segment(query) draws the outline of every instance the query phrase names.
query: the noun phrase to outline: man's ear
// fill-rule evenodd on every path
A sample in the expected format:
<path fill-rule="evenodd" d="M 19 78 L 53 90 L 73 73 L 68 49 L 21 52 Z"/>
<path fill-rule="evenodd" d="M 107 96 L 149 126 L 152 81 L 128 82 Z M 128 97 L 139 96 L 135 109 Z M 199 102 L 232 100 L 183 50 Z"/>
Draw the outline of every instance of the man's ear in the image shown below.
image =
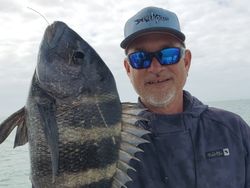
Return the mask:
<path fill-rule="evenodd" d="M 186 49 L 185 52 L 184 62 L 187 73 L 188 72 L 191 64 L 192 55 L 190 50 L 188 49 Z"/>
<path fill-rule="evenodd" d="M 125 58 L 124 61 L 124 66 L 126 70 L 128 76 L 129 76 L 131 67 L 130 66 L 128 58 Z"/>

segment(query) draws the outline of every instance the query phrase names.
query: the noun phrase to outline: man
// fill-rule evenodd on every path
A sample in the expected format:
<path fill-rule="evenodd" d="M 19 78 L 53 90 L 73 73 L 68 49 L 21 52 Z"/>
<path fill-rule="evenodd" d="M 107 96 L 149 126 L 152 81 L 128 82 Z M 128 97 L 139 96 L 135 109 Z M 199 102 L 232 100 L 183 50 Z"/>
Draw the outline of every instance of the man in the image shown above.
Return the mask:
<path fill-rule="evenodd" d="M 185 35 L 181 32 L 179 22 L 176 14 L 167 10 L 155 7 L 148 7 L 141 10 L 126 22 L 124 32 L 125 38 L 121 43 L 121 47 L 125 49 L 126 57 L 124 61 L 124 65 L 127 73 L 135 90 L 139 96 L 139 105 L 145 106 L 148 110 L 140 115 L 149 119 L 149 122 L 140 121 L 137 125 L 152 132 L 144 137 L 151 143 L 139 145 L 144 152 L 137 153 L 136 156 L 139 160 L 131 160 L 131 165 L 136 171 L 130 169 L 128 173 L 132 180 L 126 184 L 128 188 L 245 188 L 250 187 L 249 150 L 250 152 L 250 130 L 248 126 L 238 115 L 222 110 L 209 107 L 201 102 L 186 91 L 183 90 L 191 63 L 191 51 L 185 48 Z"/>

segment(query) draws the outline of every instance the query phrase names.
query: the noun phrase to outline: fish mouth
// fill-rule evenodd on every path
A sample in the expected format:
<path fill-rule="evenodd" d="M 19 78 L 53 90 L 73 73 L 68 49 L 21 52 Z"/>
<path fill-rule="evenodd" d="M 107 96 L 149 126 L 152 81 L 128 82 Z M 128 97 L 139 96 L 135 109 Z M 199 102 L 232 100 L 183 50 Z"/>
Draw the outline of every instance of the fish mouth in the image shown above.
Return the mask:
<path fill-rule="evenodd" d="M 47 43 L 50 48 L 54 48 L 58 43 L 58 41 L 62 36 L 64 32 L 67 27 L 65 23 L 58 21 L 55 22 L 49 26 L 47 28 L 45 32 L 45 39 Z"/>
<path fill-rule="evenodd" d="M 148 81 L 144 84 L 148 85 L 161 84 L 167 82 L 171 80 L 170 78 L 165 78 L 167 79 L 160 79 L 149 81 Z"/>

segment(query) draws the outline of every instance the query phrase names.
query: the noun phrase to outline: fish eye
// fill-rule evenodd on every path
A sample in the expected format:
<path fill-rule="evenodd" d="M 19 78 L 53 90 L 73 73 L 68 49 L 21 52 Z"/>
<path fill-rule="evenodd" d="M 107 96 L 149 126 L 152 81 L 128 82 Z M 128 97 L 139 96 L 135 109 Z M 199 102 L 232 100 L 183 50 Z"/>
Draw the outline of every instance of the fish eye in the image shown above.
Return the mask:
<path fill-rule="evenodd" d="M 74 51 L 72 57 L 72 61 L 73 59 L 74 64 L 80 64 L 84 58 L 85 56 L 85 54 L 83 52 L 79 51 Z"/>
<path fill-rule="evenodd" d="M 78 59 L 84 59 L 84 53 L 80 51 L 75 51 L 73 54 L 73 58 Z"/>

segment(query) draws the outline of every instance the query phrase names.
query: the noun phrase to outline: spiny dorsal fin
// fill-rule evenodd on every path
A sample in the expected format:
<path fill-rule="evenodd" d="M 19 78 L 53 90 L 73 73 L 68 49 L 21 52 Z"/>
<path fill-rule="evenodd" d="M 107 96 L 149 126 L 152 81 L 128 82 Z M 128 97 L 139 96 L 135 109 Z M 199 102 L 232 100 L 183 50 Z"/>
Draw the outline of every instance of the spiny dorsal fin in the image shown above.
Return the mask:
<path fill-rule="evenodd" d="M 121 182 L 122 186 L 126 185 L 124 184 L 130 181 L 132 181 L 132 179 L 126 174 L 128 173 L 121 170 L 118 168 L 116 170 L 115 179 L 119 181 L 120 182 Z"/>
<path fill-rule="evenodd" d="M 122 132 L 121 135 L 123 143 L 124 142 L 126 142 L 135 146 L 136 146 L 140 145 L 138 144 L 149 143 L 148 140 L 146 140 L 142 138 L 131 134 L 126 132 Z"/>
<path fill-rule="evenodd" d="M 122 150 L 119 150 L 119 160 L 124 162 L 128 164 L 129 163 L 131 159 L 136 159 L 134 160 L 141 161 L 139 159 L 127 152 Z"/>
<path fill-rule="evenodd" d="M 139 104 L 134 103 L 130 103 L 126 102 L 128 103 L 122 103 L 122 108 L 123 114 L 128 114 L 137 115 L 141 112 L 146 110 L 146 108 L 142 108 L 137 105 Z"/>
<path fill-rule="evenodd" d="M 121 171 L 126 172 L 128 171 L 126 170 L 130 170 L 128 169 L 135 171 L 137 171 L 132 167 L 130 166 L 126 163 L 122 161 L 118 161 L 117 169 L 118 167 Z"/>
<path fill-rule="evenodd" d="M 136 171 L 134 168 L 129 165 L 129 161 L 130 162 L 132 158 L 140 162 L 140 160 L 139 159 L 135 157 L 135 153 L 138 152 L 142 152 L 144 151 L 137 146 L 145 143 L 149 143 L 149 141 L 141 137 L 143 136 L 150 133 L 150 131 L 145 130 L 135 125 L 136 121 L 143 120 L 148 121 L 148 120 L 144 118 L 139 116 L 140 112 L 145 111 L 145 109 L 143 108 L 138 107 L 138 105 L 134 103 L 123 103 L 122 106 L 123 111 L 122 116 L 122 122 L 121 143 L 119 153 L 119 161 L 117 165 L 117 169 L 116 173 L 114 177 L 112 188 L 126 188 L 125 184 L 129 181 L 133 180 L 128 176 L 127 172 L 129 168 L 130 169 Z"/>
<path fill-rule="evenodd" d="M 146 118 L 141 117 L 137 115 L 127 114 L 122 114 L 122 119 L 123 123 L 126 123 L 134 125 L 136 122 L 141 120 L 148 121 Z"/>
<path fill-rule="evenodd" d="M 141 137 L 146 134 L 149 134 L 150 132 L 150 131 L 143 129 L 127 123 L 124 123 L 122 128 L 124 132 L 129 133 L 136 136 Z"/>
<path fill-rule="evenodd" d="M 127 186 L 126 186 L 115 177 L 114 178 L 112 184 L 112 188 L 127 188 Z"/>
<path fill-rule="evenodd" d="M 143 150 L 138 147 L 132 145 L 128 143 L 123 142 L 120 146 L 121 150 L 125 151 L 131 155 L 134 156 L 135 153 L 140 152 L 145 152 Z"/>

